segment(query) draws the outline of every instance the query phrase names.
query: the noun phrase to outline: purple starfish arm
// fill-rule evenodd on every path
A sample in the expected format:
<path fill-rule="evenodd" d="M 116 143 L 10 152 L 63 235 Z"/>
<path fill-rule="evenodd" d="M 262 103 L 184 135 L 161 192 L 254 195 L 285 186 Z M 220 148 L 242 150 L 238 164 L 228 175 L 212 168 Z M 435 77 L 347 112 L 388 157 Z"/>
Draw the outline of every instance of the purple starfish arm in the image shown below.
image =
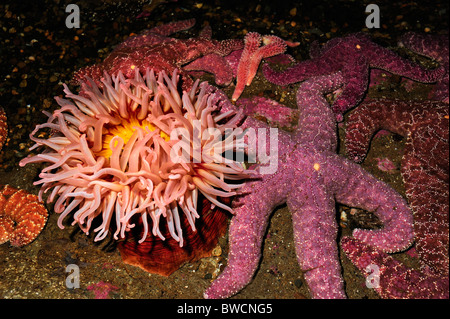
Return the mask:
<path fill-rule="evenodd" d="M 280 127 L 292 130 L 293 128 L 297 126 L 298 118 L 298 110 L 287 107 L 273 100 L 263 97 L 256 96 L 251 98 L 243 98 L 239 99 L 236 103 L 238 107 L 243 108 L 246 115 L 250 115 L 257 118 L 263 117 L 267 120 L 269 124 L 273 124 Z"/>
<path fill-rule="evenodd" d="M 341 69 L 332 67 L 323 63 L 319 63 L 315 60 L 307 60 L 295 65 L 283 72 L 275 73 L 266 63 L 263 67 L 263 72 L 266 78 L 272 83 L 280 85 L 285 85 L 302 81 L 317 75 L 324 75 L 341 70 L 345 80 L 343 92 L 338 97 L 333 104 L 332 108 L 339 122 L 343 119 L 342 113 L 360 102 L 365 94 L 365 90 L 360 87 L 367 88 L 369 80 L 369 66 L 364 57 L 356 57 L 353 64 L 344 64 Z"/>
<path fill-rule="evenodd" d="M 269 174 L 261 174 L 259 179 L 247 183 L 243 188 L 230 227 L 229 263 L 223 272 L 204 293 L 205 298 L 224 298 L 235 294 L 251 281 L 261 256 L 261 245 L 271 211 L 280 204 L 286 203 L 292 215 L 297 258 L 311 292 L 313 298 L 345 298 L 337 247 L 337 224 L 335 220 L 335 201 L 345 204 L 373 211 L 384 224 L 384 228 L 376 230 L 355 230 L 353 234 L 356 238 L 389 252 L 403 249 L 410 245 L 413 238 L 411 211 L 402 197 L 386 184 L 376 179 L 356 164 L 336 154 L 337 139 L 334 115 L 323 95 L 340 87 L 344 81 L 340 72 L 336 74 L 313 78 L 303 83 L 299 88 L 297 95 L 297 104 L 300 112 L 297 131 L 290 133 L 279 131 L 278 136 L 278 166 L 276 171 Z M 267 125 L 248 116 L 243 123 L 243 127 L 256 128 L 267 128 Z M 261 172 L 263 165 L 259 164 L 252 167 Z M 265 144 L 266 152 L 274 146 Z M 256 142 L 260 143 L 262 138 L 258 137 Z M 249 139 L 249 145 L 256 141 Z M 258 149 L 264 145 L 257 145 Z"/>
<path fill-rule="evenodd" d="M 336 115 L 337 122 L 343 122 L 343 115 L 346 111 L 355 106 L 362 101 L 366 93 L 366 90 L 369 84 L 370 68 L 364 57 L 356 57 L 354 63 L 355 64 L 348 64 L 344 65 L 342 71 L 345 75 L 346 81 L 342 93 L 337 97 L 332 106 L 332 109 Z M 360 89 L 364 87 L 364 90 Z"/>
<path fill-rule="evenodd" d="M 368 85 L 370 68 L 384 69 L 389 72 L 403 76 L 419 82 L 432 83 L 442 78 L 445 73 L 445 68 L 441 65 L 433 70 L 425 69 L 383 47 L 372 42 L 368 36 L 360 33 L 341 38 L 332 39 L 320 49 L 313 45 L 311 53 L 312 59 L 303 61 L 282 72 L 277 72 L 270 68 L 267 64 L 263 66 L 263 72 L 266 78 L 271 82 L 278 85 L 285 85 L 302 81 L 313 76 L 318 76 L 330 74 L 341 71 L 344 78 L 344 84 L 343 93 L 337 98 L 332 107 L 337 116 L 338 121 L 342 120 L 342 114 L 360 102 L 364 96 Z"/>
<path fill-rule="evenodd" d="M 426 69 L 415 63 L 407 59 L 402 58 L 394 52 L 378 45 L 372 42 L 368 42 L 366 46 L 365 55 L 369 63 L 372 68 L 382 69 L 391 73 L 406 77 L 412 80 L 425 83 L 433 83 L 442 78 L 446 72 L 444 66 L 442 65 L 432 70 Z"/>
<path fill-rule="evenodd" d="M 404 46 L 416 53 L 426 56 L 435 60 L 441 63 L 449 64 L 448 58 L 449 54 L 449 39 L 448 35 L 421 34 L 412 32 L 407 32 L 400 38 L 399 43 L 400 46 Z"/>
<path fill-rule="evenodd" d="M 233 52 L 226 56 L 225 57 L 226 60 L 232 71 L 233 78 L 236 78 L 237 74 L 238 66 L 242 55 L 243 49 L 241 49 L 239 50 L 233 51 Z"/>
<path fill-rule="evenodd" d="M 228 63 L 224 56 L 214 53 L 212 53 L 197 59 L 182 68 L 186 71 L 204 71 L 210 73 L 214 75 L 216 84 L 222 86 L 227 86 L 232 82 L 233 78 L 233 71 L 231 67 Z"/>
<path fill-rule="evenodd" d="M 378 180 L 358 166 L 335 154 L 337 147 L 336 123 L 332 112 L 323 96 L 324 92 L 329 92 L 340 87 L 345 80 L 339 73 L 329 76 L 317 77 L 313 80 L 308 80 L 301 85 L 297 94 L 297 102 L 300 113 L 297 136 L 297 141 L 311 149 L 316 149 L 325 153 L 322 163 L 318 161 L 319 155 L 314 155 L 318 169 L 323 169 L 324 182 L 338 202 L 354 207 L 358 207 L 374 212 L 384 224 L 384 228 L 379 230 L 355 230 L 353 235 L 386 251 L 397 251 L 410 245 L 413 236 L 412 227 L 412 217 L 411 212 L 402 197 L 386 184 Z"/>
<path fill-rule="evenodd" d="M 406 191 L 406 195 L 414 214 L 414 229 L 416 236 L 416 248 L 423 268 L 429 268 L 435 273 L 448 279 L 449 273 L 449 258 L 448 254 L 449 236 L 449 204 L 448 200 L 449 160 L 449 133 L 448 124 L 449 108 L 447 103 L 439 101 L 409 101 L 381 99 L 365 102 L 350 114 L 347 122 L 346 135 L 346 147 L 348 156 L 355 161 L 362 161 L 366 155 L 372 135 L 382 128 L 406 137 L 406 142 L 401 165 L 401 173 Z"/>
<path fill-rule="evenodd" d="M 231 221 L 229 233 L 230 243 L 229 241 L 230 250 L 228 256 L 228 266 L 205 292 L 204 297 L 210 299 L 223 298 L 227 298 L 237 293 L 250 282 L 257 267 L 261 256 L 261 246 L 267 226 L 270 214 L 278 203 L 282 203 L 281 198 L 286 197 L 279 193 L 282 188 L 278 187 L 279 180 L 272 177 L 274 176 L 265 176 L 257 182 L 249 182 L 242 188 L 241 193 L 251 192 L 242 199 L 246 204 L 234 209 L 235 213 Z M 272 187 L 275 191 L 271 192 L 267 197 L 256 195 L 262 190 L 268 187 Z"/>
<path fill-rule="evenodd" d="M 383 224 L 383 228 L 374 230 L 368 229 L 356 229 L 352 232 L 354 237 L 366 243 L 374 246 L 386 252 L 397 252 L 408 248 L 412 243 L 414 237 L 413 228 L 413 219 L 411 211 L 405 200 L 393 189 L 385 183 L 377 179 L 356 164 L 344 159 L 340 156 L 336 155 L 331 156 L 325 161 L 330 164 L 324 165 L 325 182 L 329 187 L 329 191 L 333 193 L 337 202 L 352 207 L 360 208 L 374 213 L 380 220 Z"/>
<path fill-rule="evenodd" d="M 335 152 L 337 148 L 337 135 L 336 131 L 337 127 L 333 113 L 329 105 L 323 94 L 339 89 L 344 83 L 344 78 L 341 71 L 330 75 L 320 76 L 311 79 L 302 83 L 297 92 L 296 98 L 299 114 L 298 126 L 295 139 L 301 143 L 315 149 L 322 151 L 330 151 Z"/>
<path fill-rule="evenodd" d="M 416 53 L 434 59 L 444 66 L 446 73 L 440 81 L 439 80 L 434 89 L 432 98 L 441 101 L 449 102 L 449 39 L 448 34 L 444 35 L 421 34 L 412 32 L 408 32 L 401 37 L 399 43 L 400 46 L 404 46 Z"/>
<path fill-rule="evenodd" d="M 364 159 L 369 149 L 370 142 L 375 133 L 383 128 L 388 129 L 392 132 L 403 136 L 407 135 L 414 118 L 413 113 L 409 112 L 398 112 L 396 107 L 389 108 L 385 106 L 395 103 L 407 104 L 407 101 L 395 100 L 372 100 L 368 99 L 350 114 L 349 119 L 346 124 L 346 137 L 345 141 L 347 157 L 360 164 Z"/>
<path fill-rule="evenodd" d="M 294 83 L 303 81 L 314 76 L 326 74 L 330 73 L 330 67 L 323 63 L 319 63 L 315 59 L 311 59 L 302 61 L 293 66 L 292 66 L 281 72 L 275 70 L 271 68 L 269 64 L 265 63 L 263 66 L 263 74 L 267 80 L 274 84 L 284 86 Z M 336 73 L 339 70 L 334 69 Z"/>
<path fill-rule="evenodd" d="M 287 204 L 292 216 L 294 231 L 294 237 L 297 259 L 309 288 L 312 298 L 340 299 L 346 298 L 339 260 L 336 240 L 338 228 L 335 219 L 335 203 L 326 186 L 320 173 L 310 167 L 308 173 L 290 180 L 294 187 L 288 197 Z M 287 168 L 286 173 L 292 175 Z"/>
<path fill-rule="evenodd" d="M 245 116 L 243 110 L 237 109 L 235 105 L 231 103 L 231 102 L 228 98 L 224 92 L 215 86 L 211 85 L 204 81 L 206 88 L 206 93 L 212 95 L 212 99 L 211 104 L 216 105 L 220 113 L 239 114 L 239 120 L 236 121 L 240 122 Z M 199 81 L 197 79 L 196 83 Z"/>
<path fill-rule="evenodd" d="M 231 112 L 234 114 L 239 114 L 239 122 L 245 118 L 239 126 L 243 130 L 251 128 L 255 131 L 259 129 L 266 134 L 265 141 L 270 141 L 270 126 L 254 118 L 263 115 L 269 122 L 273 122 L 280 126 L 286 127 L 290 129 L 294 128 L 294 120 L 296 127 L 298 119 L 298 110 L 287 107 L 275 101 L 262 97 L 257 97 L 240 99 L 234 106 L 223 91 L 212 85 L 207 85 L 207 92 L 214 95 L 212 104 L 216 105 L 221 113 Z M 278 139 L 283 145 L 287 145 L 292 138 L 288 132 L 278 131 Z M 258 144 L 258 138 L 253 140 L 248 140 L 247 144 L 254 145 L 256 151 Z M 266 154 L 270 154 L 270 150 L 266 149 Z"/>
<path fill-rule="evenodd" d="M 439 299 L 449 299 L 449 282 L 448 278 L 443 277 L 406 267 L 405 265 L 383 252 L 363 243 L 355 238 L 345 237 L 341 240 L 342 248 L 352 262 L 366 276 L 366 285 L 369 284 L 369 287 L 374 288 L 379 295 L 384 298 L 395 299 L 399 298 L 406 299 Z"/>

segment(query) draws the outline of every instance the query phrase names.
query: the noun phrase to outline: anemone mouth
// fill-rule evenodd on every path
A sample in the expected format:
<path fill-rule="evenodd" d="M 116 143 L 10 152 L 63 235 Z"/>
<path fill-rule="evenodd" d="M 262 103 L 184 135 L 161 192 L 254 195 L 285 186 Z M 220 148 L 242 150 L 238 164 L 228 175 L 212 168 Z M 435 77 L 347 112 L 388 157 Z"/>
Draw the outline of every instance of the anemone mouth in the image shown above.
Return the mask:
<path fill-rule="evenodd" d="M 98 157 L 102 156 L 108 159 L 112 156 L 113 150 L 117 147 L 119 143 L 118 138 L 122 139 L 124 147 L 129 142 L 136 130 L 140 129 L 146 132 L 154 132 L 157 128 L 153 124 L 146 120 L 139 120 L 135 117 L 132 117 L 128 119 L 121 119 L 121 123 L 117 125 L 108 123 L 104 125 L 103 131 L 103 141 L 102 146 L 100 151 L 94 153 L 95 156 Z M 160 130 L 157 131 L 163 139 L 167 142 L 170 138 L 168 134 Z"/>
<path fill-rule="evenodd" d="M 48 164 L 39 175 L 40 179 L 34 184 L 42 185 L 39 194 L 41 200 L 44 192 L 51 191 L 47 202 L 55 201 L 54 210 L 59 213 L 58 226 L 64 229 L 63 220 L 70 214 L 73 218 L 73 224 L 78 224 L 87 234 L 95 217 L 102 219 L 101 225 L 95 228 L 96 240 L 103 240 L 110 230 L 110 225 L 115 224 L 114 238 L 124 237 L 126 232 L 135 226 L 131 221 L 133 216 L 140 215 L 144 230 L 142 242 L 150 233 L 165 240 L 158 227 L 161 217 L 166 220 L 171 237 L 183 245 L 183 230 L 180 225 L 180 214 L 184 213 L 191 228 L 195 231 L 195 220 L 200 217 L 196 209 L 199 192 L 213 204 L 231 212 L 231 208 L 221 202 L 218 198 L 233 196 L 242 185 L 229 182 L 251 177 L 241 162 L 231 160 L 223 156 L 223 150 L 234 151 L 244 146 L 237 143 L 227 144 L 222 138 L 226 129 L 236 129 L 236 123 L 231 112 L 222 115 L 218 106 L 214 104 L 214 94 L 207 93 L 206 83 L 195 82 L 190 91 L 179 92 L 177 69 L 170 78 L 164 71 L 155 76 L 153 70 L 147 70 L 142 76 L 136 68 L 135 78 L 127 79 L 120 73 L 112 77 L 105 73 L 99 87 L 88 77 L 81 85 L 80 94 L 74 94 L 64 85 L 65 98 L 55 98 L 61 108 L 50 114 L 47 123 L 37 125 L 29 137 L 36 143 L 31 149 L 40 148 L 43 152 L 20 161 L 21 166 L 34 162 L 43 162 Z M 46 139 L 40 137 L 39 131 L 49 129 L 54 132 Z"/>

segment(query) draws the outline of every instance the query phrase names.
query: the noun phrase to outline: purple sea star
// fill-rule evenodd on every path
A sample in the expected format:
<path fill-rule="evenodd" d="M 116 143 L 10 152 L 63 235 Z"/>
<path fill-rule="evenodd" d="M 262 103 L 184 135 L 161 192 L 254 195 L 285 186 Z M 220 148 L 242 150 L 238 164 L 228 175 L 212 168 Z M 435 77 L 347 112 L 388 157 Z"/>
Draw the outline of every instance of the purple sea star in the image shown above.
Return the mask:
<path fill-rule="evenodd" d="M 278 131 L 278 145 L 263 144 L 259 138 L 257 147 L 265 147 L 266 151 L 278 149 L 278 168 L 275 173 L 263 175 L 258 179 L 245 184 L 236 204 L 235 214 L 231 221 L 229 232 L 229 247 L 228 264 L 223 272 L 204 293 L 204 298 L 225 298 L 237 293 L 250 282 L 257 268 L 261 254 L 261 246 L 271 212 L 276 206 L 286 203 L 292 214 L 296 252 L 298 261 L 303 271 L 313 298 L 345 298 L 344 287 L 338 255 L 335 202 L 372 211 L 380 218 L 384 225 L 384 229 L 372 230 L 355 229 L 353 236 L 365 243 L 373 245 L 387 252 L 392 252 L 407 248 L 413 239 L 412 214 L 404 199 L 389 186 L 373 177 L 358 165 L 336 154 L 337 142 L 336 123 L 334 115 L 323 95 L 340 87 L 344 82 L 344 77 L 339 73 L 314 78 L 302 83 L 297 93 L 297 102 L 299 110 L 298 129 L 293 133 Z M 248 116 L 241 127 L 264 128 L 268 132 L 268 125 Z M 259 170 L 263 168 L 262 163 L 253 167 Z M 247 145 L 254 145 L 252 140 L 249 136 Z"/>
<path fill-rule="evenodd" d="M 369 245 L 365 245 L 355 238 L 345 237 L 341 241 L 341 246 L 349 259 L 368 277 L 370 274 L 376 281 L 372 283 L 374 289 L 382 298 L 397 299 L 436 299 L 440 298 L 445 299 L 449 299 L 449 279 L 442 276 L 413 269 L 408 267 L 389 255 Z"/>
<path fill-rule="evenodd" d="M 442 79 L 438 81 L 433 90 L 431 98 L 437 100 L 443 101 L 449 103 L 449 38 L 448 34 L 444 35 L 422 34 L 412 32 L 408 32 L 402 36 L 399 42 L 399 45 L 406 47 L 415 53 L 429 57 L 440 63 L 445 68 L 446 72 Z"/>
<path fill-rule="evenodd" d="M 372 248 L 362 248 L 361 244 L 351 240 L 345 242 L 345 249 L 353 263 L 363 270 L 366 263 L 372 261 L 378 265 L 380 261 L 385 261 L 384 268 L 398 263 L 394 270 L 386 270 L 383 275 L 385 279 L 377 290 L 382 297 L 393 298 L 399 297 L 410 298 L 448 298 L 449 262 L 449 157 L 449 107 L 447 103 L 438 101 L 409 101 L 380 99 L 365 102 L 352 112 L 347 120 L 346 139 L 346 147 L 348 156 L 359 163 L 364 159 L 372 137 L 379 129 L 385 129 L 406 137 L 406 144 L 402 160 L 401 171 L 406 191 L 406 195 L 414 215 L 414 228 L 416 240 L 416 249 L 421 262 L 421 271 L 411 270 Z M 405 281 L 409 276 L 411 280 Z"/>
<path fill-rule="evenodd" d="M 274 84 L 283 85 L 302 81 L 313 76 L 331 74 L 341 70 L 344 80 L 344 88 L 342 93 L 334 102 L 332 108 L 336 114 L 338 121 L 342 121 L 344 112 L 358 104 L 362 99 L 368 87 L 370 68 L 378 68 L 421 82 L 429 83 L 436 82 L 446 73 L 442 65 L 433 70 L 427 70 L 399 56 L 393 52 L 371 41 L 370 37 L 361 32 L 341 38 L 335 38 L 327 42 L 321 49 L 316 45 L 312 46 L 310 53 L 312 59 L 302 61 L 282 72 L 277 72 L 271 69 L 267 64 L 263 66 L 263 72 L 266 78 Z"/>
<path fill-rule="evenodd" d="M 298 119 L 298 110 L 287 107 L 269 98 L 261 97 L 256 96 L 251 98 L 241 98 L 235 104 L 243 109 L 246 115 L 250 115 L 256 118 L 263 117 L 267 121 L 269 125 L 272 124 L 284 129 L 289 130 L 293 130 L 297 123 Z"/>

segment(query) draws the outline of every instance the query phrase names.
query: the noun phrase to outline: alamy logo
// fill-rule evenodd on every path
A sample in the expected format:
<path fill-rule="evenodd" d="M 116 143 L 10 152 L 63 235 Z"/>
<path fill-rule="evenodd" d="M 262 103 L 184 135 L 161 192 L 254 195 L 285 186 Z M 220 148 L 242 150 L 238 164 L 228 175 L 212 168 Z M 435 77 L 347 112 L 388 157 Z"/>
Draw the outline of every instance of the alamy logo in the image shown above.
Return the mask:
<path fill-rule="evenodd" d="M 366 268 L 365 271 L 369 274 L 366 279 L 366 287 L 369 288 L 379 288 L 380 286 L 380 270 L 378 265 L 373 264 L 369 264 Z"/>
<path fill-rule="evenodd" d="M 367 17 L 365 21 L 366 27 L 370 29 L 375 28 L 380 28 L 380 10 L 377 4 L 368 4 L 365 10 L 366 13 L 370 13 Z"/>
<path fill-rule="evenodd" d="M 79 266 L 75 264 L 70 264 L 66 266 L 66 272 L 70 274 L 66 277 L 65 285 L 66 283 L 66 288 L 71 289 L 81 288 L 80 287 L 80 273 Z"/>
<path fill-rule="evenodd" d="M 249 128 L 243 130 L 239 128 L 232 129 L 227 127 L 223 132 L 217 128 L 211 128 L 201 131 L 201 121 L 195 120 L 193 124 L 192 134 L 187 128 L 176 128 L 171 131 L 170 140 L 179 140 L 173 146 L 170 151 L 170 158 L 172 162 L 177 163 L 230 163 L 237 162 L 258 163 L 258 170 L 259 174 L 272 174 L 276 172 L 278 167 L 278 130 L 275 128 L 257 128 L 259 129 Z M 248 154 L 245 161 L 244 153 Z"/>
<path fill-rule="evenodd" d="M 80 28 L 80 10 L 78 5 L 74 4 L 69 4 L 68 6 L 67 4 L 65 11 L 66 13 L 70 13 L 67 17 L 65 21 L 66 27 L 70 29 L 73 28 Z"/>

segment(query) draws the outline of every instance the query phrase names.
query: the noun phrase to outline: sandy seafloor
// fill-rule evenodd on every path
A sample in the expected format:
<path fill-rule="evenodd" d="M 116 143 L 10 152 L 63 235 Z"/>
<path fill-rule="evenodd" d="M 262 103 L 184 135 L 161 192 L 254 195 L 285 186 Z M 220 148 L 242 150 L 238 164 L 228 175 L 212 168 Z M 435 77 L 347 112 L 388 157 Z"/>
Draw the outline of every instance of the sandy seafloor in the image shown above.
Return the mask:
<path fill-rule="evenodd" d="M 318 1 L 311 4 L 292 1 L 168 1 L 149 6 L 143 1 L 3 1 L 0 5 L 0 105 L 7 111 L 9 131 L 8 141 L 0 154 L 0 185 L 9 184 L 37 194 L 38 188 L 33 185 L 40 167 L 33 164 L 20 169 L 18 162 L 28 154 L 28 149 L 32 144 L 28 136 L 35 125 L 46 120 L 41 110 L 54 110 L 57 105 L 53 99 L 55 95 L 62 95 L 62 83 L 68 83 L 73 72 L 80 67 L 98 62 L 105 58 L 112 48 L 131 34 L 163 23 L 195 17 L 197 22 L 193 29 L 173 35 L 182 38 L 196 36 L 205 24 L 211 24 L 214 39 L 241 38 L 249 31 L 276 35 L 288 40 L 301 42 L 300 46 L 287 50 L 299 61 L 308 58 L 308 46 L 314 39 L 324 43 L 329 39 L 353 32 L 366 31 L 378 43 L 427 66 L 434 66 L 432 62 L 396 47 L 398 36 L 407 31 L 438 33 L 448 32 L 448 5 L 446 1 L 415 2 L 377 1 L 381 11 L 381 28 L 368 30 L 365 26 L 365 6 L 371 1 Z M 113 299 L 143 298 L 156 299 L 197 299 L 226 265 L 228 247 L 226 234 L 220 240 L 214 256 L 186 264 L 169 277 L 150 274 L 136 267 L 124 264 L 113 242 L 94 243 L 93 238 L 70 226 L 61 231 L 56 225 L 57 216 L 48 204 L 50 217 L 41 235 L 31 244 L 22 248 L 14 248 L 8 244 L 0 245 L 0 298 L 90 299 L 105 297 Z M 263 246 L 263 257 L 254 280 L 233 298 L 244 299 L 310 299 L 307 286 L 297 263 L 294 248 L 290 213 L 285 205 L 274 211 Z M 404 195 L 399 168 L 405 138 L 390 133 L 374 140 L 369 154 L 363 166 L 377 177 L 387 182 Z M 243 96 L 265 95 L 295 108 L 296 85 L 281 88 L 268 83 L 259 71 L 252 85 L 245 89 Z M 410 99 L 424 99 L 430 85 L 417 85 L 409 93 L 398 76 L 388 77 L 385 82 L 370 91 L 369 96 L 383 96 Z M 378 299 L 374 291 L 365 287 L 364 278 L 342 253 L 341 260 L 346 292 L 350 299 Z M 361 213 L 345 222 L 340 219 L 340 211 L 347 208 L 339 206 L 336 222 L 340 224 L 340 236 L 349 235 L 353 226 L 377 223 L 370 214 Z M 75 2 L 81 10 L 81 26 L 78 30 L 65 28 L 66 4 Z M 68 264 L 77 264 L 80 270 L 80 289 L 68 289 L 65 284 Z M 399 253 L 394 256 L 414 268 L 418 266 L 417 258 L 412 253 Z M 389 158 L 398 168 L 388 172 L 381 171 L 377 164 L 377 159 Z M 152 11 L 144 18 L 135 18 L 146 8 Z M 344 129 L 340 127 L 341 143 L 340 152 L 344 155 L 342 134 Z M 231 96 L 234 84 L 224 90 Z M 103 296 L 100 290 L 105 288 L 109 289 Z"/>

